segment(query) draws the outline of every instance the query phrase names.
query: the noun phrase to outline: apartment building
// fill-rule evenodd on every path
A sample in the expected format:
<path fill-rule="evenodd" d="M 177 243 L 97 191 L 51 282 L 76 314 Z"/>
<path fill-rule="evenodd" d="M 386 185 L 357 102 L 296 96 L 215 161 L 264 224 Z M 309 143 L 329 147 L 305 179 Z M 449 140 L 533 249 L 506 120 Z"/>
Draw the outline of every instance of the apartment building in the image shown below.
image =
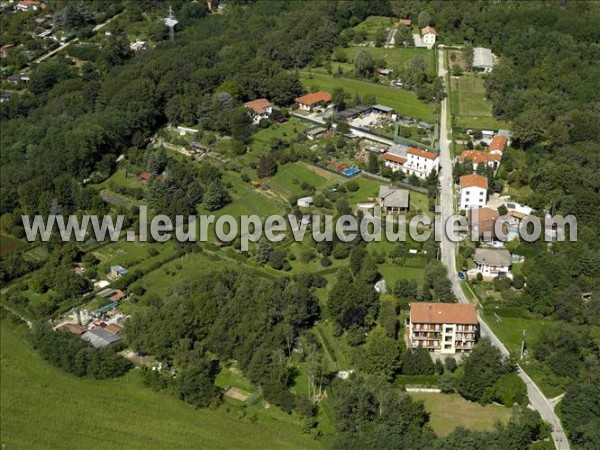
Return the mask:
<path fill-rule="evenodd" d="M 425 348 L 430 352 L 453 355 L 451 354 L 470 352 L 475 345 L 478 327 L 477 311 L 474 305 L 453 303 L 437 303 L 411 302 L 410 307 L 410 314 L 407 325 L 406 339 L 408 348 Z"/>

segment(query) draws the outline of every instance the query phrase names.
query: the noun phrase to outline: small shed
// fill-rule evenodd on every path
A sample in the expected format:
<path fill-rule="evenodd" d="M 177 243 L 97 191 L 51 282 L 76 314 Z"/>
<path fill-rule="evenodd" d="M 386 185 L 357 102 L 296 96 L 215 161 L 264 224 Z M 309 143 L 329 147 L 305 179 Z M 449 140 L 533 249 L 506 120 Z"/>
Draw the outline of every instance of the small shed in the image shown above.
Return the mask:
<path fill-rule="evenodd" d="M 314 201 L 312 196 L 306 196 L 308 197 L 303 197 L 298 199 L 297 202 L 297 206 L 307 208 L 312 206 Z"/>

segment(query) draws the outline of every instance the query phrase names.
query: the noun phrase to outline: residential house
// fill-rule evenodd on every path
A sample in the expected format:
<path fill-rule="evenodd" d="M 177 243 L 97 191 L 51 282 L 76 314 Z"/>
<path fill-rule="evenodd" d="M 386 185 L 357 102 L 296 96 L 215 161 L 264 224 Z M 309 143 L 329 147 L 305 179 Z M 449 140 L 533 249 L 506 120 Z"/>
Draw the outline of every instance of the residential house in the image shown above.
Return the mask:
<path fill-rule="evenodd" d="M 502 158 L 502 154 L 494 153 L 489 153 L 478 150 L 465 150 L 459 155 L 458 159 L 460 163 L 471 162 L 473 171 L 476 171 L 479 165 L 484 165 L 496 170 L 499 166 Z"/>
<path fill-rule="evenodd" d="M 405 189 L 401 189 L 390 185 L 391 186 L 383 185 L 385 186 L 380 186 L 377 201 L 378 205 L 382 207 L 383 211 L 387 213 L 402 212 L 407 212 L 409 209 L 409 191 Z"/>
<path fill-rule="evenodd" d="M 460 176 L 460 210 L 467 210 L 471 208 L 482 208 L 487 202 L 487 197 L 488 181 L 486 177 L 475 174 Z"/>
<path fill-rule="evenodd" d="M 313 197 L 309 196 L 305 197 L 303 197 L 298 199 L 297 202 L 297 206 L 307 208 L 312 206 L 313 202 Z"/>
<path fill-rule="evenodd" d="M 435 45 L 437 34 L 436 29 L 430 26 L 427 26 L 421 29 L 421 35 L 423 43 L 429 48 L 431 48 Z"/>
<path fill-rule="evenodd" d="M 324 106 L 330 104 L 332 101 L 332 96 L 329 92 L 323 91 L 318 91 L 316 92 L 310 93 L 295 99 L 298 104 L 301 111 L 305 111 L 309 112 L 313 110 L 316 106 Z"/>
<path fill-rule="evenodd" d="M 4 58 L 8 56 L 14 47 L 14 45 L 12 44 L 6 44 L 1 47 L 0 48 L 0 57 Z"/>
<path fill-rule="evenodd" d="M 412 20 L 410 19 L 399 19 L 397 22 L 397 26 L 402 26 L 411 27 L 412 25 Z"/>
<path fill-rule="evenodd" d="M 412 349 L 425 348 L 432 353 L 441 354 L 453 354 L 470 352 L 475 345 L 478 331 L 478 318 L 475 304 L 411 302 L 410 307 L 410 313 L 407 326 L 407 347 Z"/>
<path fill-rule="evenodd" d="M 30 81 L 30 77 L 28 74 L 20 73 L 18 74 L 14 74 L 7 77 L 7 82 L 18 84 L 16 83 L 24 82 L 26 83 Z"/>
<path fill-rule="evenodd" d="M 508 142 L 508 138 L 505 136 L 497 135 L 493 137 L 488 149 L 491 154 L 502 155 L 507 146 Z"/>
<path fill-rule="evenodd" d="M 473 59 L 472 68 L 486 72 L 491 72 L 494 64 L 493 55 L 490 49 L 481 47 L 475 47 L 473 50 Z"/>
<path fill-rule="evenodd" d="M 45 9 L 45 4 L 37 1 L 31 0 L 23 0 L 19 2 L 18 2 L 16 6 L 16 11 L 29 12 L 34 12 L 36 11 Z"/>
<path fill-rule="evenodd" d="M 401 170 L 406 162 L 407 162 L 407 158 L 397 154 L 388 151 L 383 155 L 384 165 L 389 168 L 394 172 Z"/>
<path fill-rule="evenodd" d="M 110 267 L 110 276 L 114 279 L 120 278 L 128 273 L 128 270 L 119 265 L 114 265 Z"/>
<path fill-rule="evenodd" d="M 432 172 L 434 170 L 439 170 L 439 157 L 437 153 L 432 152 L 425 150 L 412 147 L 407 150 L 407 161 L 403 166 L 403 170 L 408 176 L 415 175 L 419 178 L 423 179 L 428 177 Z"/>
<path fill-rule="evenodd" d="M 246 103 L 245 102 L 245 106 L 250 110 L 249 112 L 252 118 L 254 125 L 258 125 L 262 119 L 268 119 L 273 111 L 272 105 L 270 101 L 264 98 L 259 98 Z"/>
<path fill-rule="evenodd" d="M 495 209 L 485 207 L 477 208 L 469 209 L 467 213 L 469 232 L 478 236 L 480 240 L 487 241 L 496 240 L 495 226 L 496 222 L 499 217 L 499 212 Z"/>
<path fill-rule="evenodd" d="M 9 101 L 12 96 L 12 94 L 8 92 L 2 92 L 4 93 L 0 93 L 0 103 L 2 103 L 8 101 Z"/>
<path fill-rule="evenodd" d="M 503 249 L 497 249 L 477 248 L 473 257 L 473 259 L 477 266 L 476 270 L 470 271 L 469 275 L 472 276 L 473 272 L 482 274 L 484 280 L 489 281 L 498 278 L 513 278 L 510 269 L 512 263 L 510 251 Z"/>
<path fill-rule="evenodd" d="M 327 130 L 326 128 L 316 126 L 311 128 L 306 131 L 306 135 L 309 140 L 316 140 L 322 138 L 325 134 Z"/>
<path fill-rule="evenodd" d="M 507 215 L 515 220 L 516 223 L 518 223 L 527 216 L 532 214 L 533 208 L 526 205 L 522 205 L 518 203 L 512 202 L 507 202 L 505 205 L 507 209 Z"/>

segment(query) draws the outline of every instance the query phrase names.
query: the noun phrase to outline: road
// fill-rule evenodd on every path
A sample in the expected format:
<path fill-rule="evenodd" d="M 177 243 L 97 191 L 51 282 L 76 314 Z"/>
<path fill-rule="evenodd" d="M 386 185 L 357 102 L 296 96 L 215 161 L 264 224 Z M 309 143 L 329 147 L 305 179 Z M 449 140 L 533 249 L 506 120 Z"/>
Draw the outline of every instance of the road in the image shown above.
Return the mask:
<path fill-rule="evenodd" d="M 39 63 L 43 61 L 53 55 L 61 51 L 65 48 L 69 46 L 70 44 L 78 42 L 80 40 L 77 38 L 75 38 L 63 44 L 57 48 L 37 58 L 29 64 L 31 65 Z M 98 31 L 113 20 L 121 14 L 119 13 L 106 21 L 100 24 L 96 25 L 93 29 L 94 32 Z"/>
<path fill-rule="evenodd" d="M 448 125 L 447 115 L 448 99 L 444 99 L 441 104 L 440 123 L 440 181 L 441 187 L 440 200 L 442 225 L 454 212 L 454 205 L 455 189 L 452 172 L 453 166 L 450 148 L 450 129 Z M 530 403 L 552 427 L 552 438 L 558 450 L 568 450 L 570 447 L 561 423 L 554 411 L 554 405 L 542 392 L 529 376 L 518 366 L 518 374 L 526 385 Z M 449 240 L 445 233 L 441 233 L 443 238 L 440 243 L 441 253 L 441 260 L 448 270 L 448 274 L 457 298 L 461 303 L 469 303 L 460 286 L 456 268 L 456 243 Z M 509 356 L 509 352 L 485 322 L 479 316 L 481 335 L 490 339 L 493 345 L 499 348 L 504 355 Z M 438 75 L 444 78 L 445 83 L 447 71 L 445 67 L 444 52 L 438 49 Z"/>

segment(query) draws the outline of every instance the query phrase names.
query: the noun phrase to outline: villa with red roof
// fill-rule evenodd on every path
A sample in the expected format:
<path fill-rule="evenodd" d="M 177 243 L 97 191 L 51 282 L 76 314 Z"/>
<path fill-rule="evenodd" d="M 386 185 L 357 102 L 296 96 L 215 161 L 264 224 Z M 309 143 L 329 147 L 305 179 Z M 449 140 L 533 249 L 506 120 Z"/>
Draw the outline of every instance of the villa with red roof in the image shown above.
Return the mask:
<path fill-rule="evenodd" d="M 329 92 L 325 91 L 318 91 L 296 98 L 295 100 L 299 105 L 299 109 L 301 110 L 310 112 L 314 107 L 321 105 L 328 105 L 332 100 L 332 96 Z"/>
<path fill-rule="evenodd" d="M 502 155 L 502 154 L 506 148 L 508 143 L 508 140 L 506 136 L 503 136 L 497 135 L 495 136 L 494 136 L 489 146 L 489 150 L 491 154 L 497 154 Z"/>
<path fill-rule="evenodd" d="M 245 102 L 245 107 L 249 109 L 249 113 L 253 120 L 253 125 L 258 125 L 262 119 L 268 119 L 273 111 L 272 105 L 270 101 L 264 98 L 259 98 L 246 103 Z"/>
<path fill-rule="evenodd" d="M 421 179 L 427 178 L 433 170 L 439 171 L 439 157 L 437 153 L 412 147 L 407 150 L 407 161 L 403 166 L 403 170 L 406 174 L 408 176 L 414 175 Z"/>
<path fill-rule="evenodd" d="M 485 165 L 495 170 L 499 167 L 502 158 L 502 154 L 494 153 L 489 153 L 478 150 L 465 150 L 459 155 L 458 159 L 460 163 L 471 162 L 474 172 L 478 168 L 480 164 Z"/>
<path fill-rule="evenodd" d="M 475 306 L 470 304 L 413 302 L 410 305 L 410 313 L 406 329 L 407 348 L 425 348 L 432 353 L 451 354 L 471 352 L 476 342 L 478 326 L 478 316 Z"/>
<path fill-rule="evenodd" d="M 421 35 L 423 43 L 428 47 L 426 48 L 431 48 L 435 45 L 437 34 L 436 29 L 430 26 L 427 26 L 421 29 Z"/>

